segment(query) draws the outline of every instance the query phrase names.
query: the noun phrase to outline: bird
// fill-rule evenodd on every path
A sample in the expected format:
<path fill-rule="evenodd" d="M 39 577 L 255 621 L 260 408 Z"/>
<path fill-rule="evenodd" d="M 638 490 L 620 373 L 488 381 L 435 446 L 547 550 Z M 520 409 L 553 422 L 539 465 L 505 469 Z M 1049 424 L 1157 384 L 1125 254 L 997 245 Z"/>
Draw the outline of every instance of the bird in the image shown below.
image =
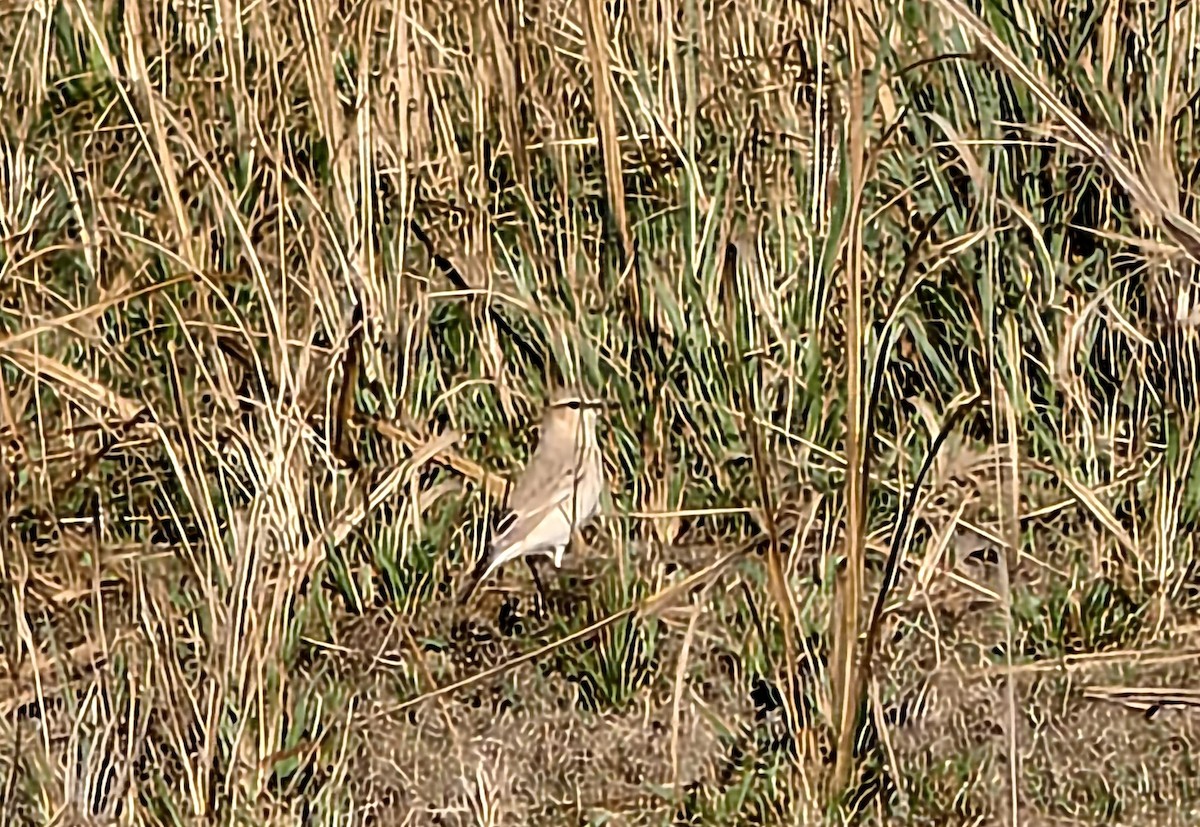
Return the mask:
<path fill-rule="evenodd" d="M 575 530 L 587 524 L 597 513 L 605 483 L 602 454 L 596 435 L 596 424 L 602 403 L 564 389 L 553 395 L 542 416 L 538 445 L 512 490 L 507 512 L 497 525 L 495 535 L 485 554 L 481 556 L 459 601 L 463 605 L 484 580 L 503 565 L 517 558 L 526 558 L 540 595 L 545 600 L 541 584 L 532 560 L 535 555 L 552 557 L 556 569 L 560 568 L 565 550 Z"/>

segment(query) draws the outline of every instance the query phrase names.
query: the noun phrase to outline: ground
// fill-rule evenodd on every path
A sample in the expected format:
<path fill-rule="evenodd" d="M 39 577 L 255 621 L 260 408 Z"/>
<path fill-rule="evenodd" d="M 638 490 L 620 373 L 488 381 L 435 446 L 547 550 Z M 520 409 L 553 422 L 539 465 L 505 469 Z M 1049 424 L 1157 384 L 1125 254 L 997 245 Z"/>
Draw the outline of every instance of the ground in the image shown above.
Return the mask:
<path fill-rule="evenodd" d="M 1200 168 L 1200 4 L 891 0 L 848 3 L 466 3 L 16 2 L 0 12 L 0 797 L 0 824 L 296 825 L 1200 824 L 1194 674 L 1200 647 L 1197 172 Z M 560 569 L 541 563 L 549 603 L 539 612 L 529 569 L 510 564 L 464 604 L 457 599 L 537 441 L 542 406 L 564 385 L 605 401 L 598 432 L 607 481 L 600 517 L 576 535 Z"/>

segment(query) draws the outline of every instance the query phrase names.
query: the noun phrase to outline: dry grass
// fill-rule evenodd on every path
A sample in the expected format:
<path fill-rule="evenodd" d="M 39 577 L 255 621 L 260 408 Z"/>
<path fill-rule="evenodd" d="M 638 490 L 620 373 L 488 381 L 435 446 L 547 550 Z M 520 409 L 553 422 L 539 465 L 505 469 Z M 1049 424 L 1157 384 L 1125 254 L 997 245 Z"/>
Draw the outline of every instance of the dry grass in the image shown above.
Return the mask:
<path fill-rule="evenodd" d="M 0 816 L 4 824 L 1191 824 L 1200 816 L 1195 669 L 1200 650 L 1197 182 L 1200 176 L 1200 4 L 916 0 L 843 3 L 316 4 L 73 0 L 56 6 L 20 1 L 0 10 Z M 579 381 L 614 402 L 600 434 L 612 486 L 602 514 L 551 582 L 551 617 L 531 617 L 529 575 L 512 566 L 463 609 L 451 597 L 486 540 L 550 386 Z"/>

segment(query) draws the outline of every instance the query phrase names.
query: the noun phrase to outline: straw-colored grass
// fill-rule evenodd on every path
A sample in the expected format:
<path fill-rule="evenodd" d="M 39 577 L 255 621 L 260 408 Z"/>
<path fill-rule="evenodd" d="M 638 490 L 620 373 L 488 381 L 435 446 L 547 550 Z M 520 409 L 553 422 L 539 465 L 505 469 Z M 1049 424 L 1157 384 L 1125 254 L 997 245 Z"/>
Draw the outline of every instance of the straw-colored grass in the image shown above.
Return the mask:
<path fill-rule="evenodd" d="M 14 2 L 0 13 L 0 824 L 1194 824 L 1200 816 L 1195 671 L 1200 652 L 1198 329 L 1200 325 L 1200 4 L 917 0 L 846 3 L 447 3 Z M 550 613 L 536 615 L 528 570 L 511 565 L 463 607 L 453 597 L 487 541 L 552 387 L 577 383 L 609 400 L 600 435 L 610 484 L 600 519 L 577 538 L 561 571 L 545 568 Z"/>

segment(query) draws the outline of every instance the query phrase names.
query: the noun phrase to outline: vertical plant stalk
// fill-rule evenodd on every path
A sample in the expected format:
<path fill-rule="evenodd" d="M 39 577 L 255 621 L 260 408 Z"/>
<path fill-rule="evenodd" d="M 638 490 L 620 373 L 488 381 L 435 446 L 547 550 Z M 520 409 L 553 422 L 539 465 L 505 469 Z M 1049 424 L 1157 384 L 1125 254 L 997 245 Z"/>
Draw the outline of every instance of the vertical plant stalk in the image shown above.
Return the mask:
<path fill-rule="evenodd" d="M 362 371 L 368 381 L 374 383 L 381 379 L 378 346 L 386 313 L 382 287 L 377 277 L 375 255 L 371 230 L 374 223 L 374 194 L 376 183 L 372 146 L 371 102 L 368 53 L 373 26 L 368 18 L 363 28 L 362 39 L 346 46 L 361 56 L 352 81 L 356 91 L 356 101 L 352 111 L 347 111 L 340 102 L 337 89 L 340 45 L 335 45 L 326 7 L 312 0 L 304 0 L 296 5 L 300 26 L 294 37 L 301 49 L 307 71 L 307 84 L 319 133 L 328 146 L 331 183 L 329 187 L 332 225 L 341 233 L 336 242 L 345 254 L 336 257 L 345 269 L 344 275 L 351 299 L 363 306 Z"/>
<path fill-rule="evenodd" d="M 839 569 L 835 582 L 834 655 L 832 676 L 837 732 L 837 747 L 833 783 L 835 793 L 846 789 L 853 764 L 853 741 L 859 700 L 855 695 L 855 675 L 858 656 L 859 618 L 864 562 L 864 529 L 865 503 L 862 468 L 863 447 L 861 443 L 863 415 L 862 392 L 862 371 L 864 352 L 864 331 L 862 297 L 862 227 L 861 206 L 864 168 L 863 95 L 859 23 L 852 3 L 847 8 L 847 40 L 849 59 L 848 105 L 846 109 L 847 157 L 850 187 L 845 261 L 848 296 L 846 323 L 847 372 L 846 495 L 847 506 L 844 567 Z"/>
<path fill-rule="evenodd" d="M 504 9 L 504 20 L 499 4 L 490 4 L 483 12 L 486 18 L 487 32 L 491 39 L 492 57 L 491 61 L 504 103 L 504 108 L 499 117 L 501 129 L 505 133 L 517 183 L 523 189 L 522 196 L 529 200 L 532 189 L 530 179 L 530 166 L 521 124 L 520 109 L 520 63 L 514 59 L 513 52 L 520 48 L 522 42 L 515 34 L 512 18 L 518 11 L 510 7 Z"/>
<path fill-rule="evenodd" d="M 330 450 L 343 462 L 354 464 L 357 460 L 347 444 L 347 432 L 354 413 L 354 396 L 358 385 L 361 367 L 363 321 L 361 303 L 356 302 L 353 311 L 350 334 L 342 366 L 342 374 L 335 409 L 328 429 Z"/>
<path fill-rule="evenodd" d="M 1005 726 L 1009 763 L 1009 824 L 1015 827 L 1020 824 L 1019 788 L 1020 770 L 1020 756 L 1017 731 L 1018 721 L 1013 665 L 1014 632 L 1012 607 L 1011 574 L 1019 560 L 1021 539 L 1019 508 L 1019 449 L 1018 426 L 1012 388 L 999 375 L 999 366 L 995 362 L 995 348 L 993 348 L 993 410 L 1003 409 L 1005 426 L 1009 479 L 1002 489 L 1007 496 L 1000 496 L 1000 509 L 1004 535 L 1008 548 L 1001 551 L 998 561 L 999 592 L 1004 615 L 1006 674 L 1005 682 L 1006 716 Z M 996 333 L 1003 335 L 1008 365 L 1016 364 L 1020 351 L 1012 316 L 1007 316 L 1003 328 Z M 991 250 L 993 246 L 989 238 L 987 249 Z M 997 477 L 1004 483 L 1004 477 L 1001 472 Z M 1001 461 L 998 455 L 997 464 L 999 470 Z M 994 264 L 990 268 L 994 279 Z"/>
<path fill-rule="evenodd" d="M 146 151 L 146 156 L 167 199 L 179 238 L 180 256 L 185 266 L 196 272 L 196 259 L 193 251 L 190 225 L 185 215 L 179 190 L 177 174 L 162 121 L 163 112 L 159 111 L 148 79 L 142 42 L 140 8 L 133 2 L 125 7 L 126 35 L 137 93 L 143 97 L 154 133 L 155 145 L 151 145 L 149 136 L 132 98 L 122 83 L 116 83 L 115 88 L 130 116 L 141 143 Z M 83 0 L 77 0 L 76 7 L 89 33 L 93 46 L 101 57 L 110 76 L 114 78 L 120 77 L 116 61 Z"/>
<path fill-rule="evenodd" d="M 873 665 L 872 656 L 878 648 L 887 598 L 897 581 L 900 557 L 906 542 L 910 536 L 917 503 L 926 478 L 947 439 L 980 398 L 979 392 L 973 392 L 952 403 L 940 430 L 933 439 L 926 457 L 903 502 L 892 532 L 892 538 L 882 580 L 869 617 L 862 647 L 862 656 L 855 676 L 854 697 L 865 698 Z M 852 730 L 856 730 L 858 716 L 854 715 Z M 878 367 L 882 370 L 884 360 L 880 358 Z"/>
<path fill-rule="evenodd" d="M 608 217 L 621 245 L 620 270 L 624 271 L 633 259 L 634 247 L 626 210 L 621 159 L 611 83 L 611 72 L 606 45 L 608 36 L 604 18 L 603 0 L 585 0 L 583 17 L 586 42 L 593 75 L 593 104 L 598 140 L 603 160 L 608 199 Z M 640 308 L 636 303 L 632 310 L 640 313 Z M 630 289 L 636 294 L 636 285 Z"/>
<path fill-rule="evenodd" d="M 634 501 L 637 506 L 661 511 L 667 503 L 657 500 L 652 480 L 669 478 L 669 470 L 659 426 L 665 419 L 661 389 L 664 373 L 658 360 L 663 353 L 662 338 L 655 322 L 655 298 L 653 289 L 643 294 L 636 257 L 636 244 L 628 221 L 620 147 L 613 93 L 613 76 L 608 51 L 609 36 L 603 0 L 583 0 L 584 35 L 593 77 L 593 106 L 597 138 L 603 162 L 607 197 L 605 241 L 615 235 L 619 243 L 617 285 L 624 285 L 626 314 L 631 335 L 630 370 L 636 381 L 638 404 L 643 413 L 636 430 L 637 439 L 643 447 L 643 474 L 646 484 L 634 483 Z M 609 296 L 607 276 L 601 266 L 601 290 Z M 623 582 L 625 577 L 624 554 L 618 555 L 618 567 Z M 649 537 L 661 540 L 659 526 L 649 527 Z"/>
<path fill-rule="evenodd" d="M 726 245 L 721 278 L 731 355 L 731 364 L 746 426 L 746 436 L 752 455 L 764 527 L 768 536 L 767 557 L 768 585 L 779 614 L 779 621 L 784 640 L 784 671 L 788 690 L 784 705 L 788 729 L 797 745 L 801 743 L 799 732 L 802 727 L 797 713 L 803 706 L 798 687 L 795 634 L 793 626 L 794 614 L 783 563 L 770 475 L 771 467 L 767 462 L 765 445 L 753 409 L 750 382 L 746 371 L 745 352 L 739 336 L 736 291 L 737 247 L 731 243 Z M 764 637 L 763 646 L 768 647 L 768 642 Z"/>

